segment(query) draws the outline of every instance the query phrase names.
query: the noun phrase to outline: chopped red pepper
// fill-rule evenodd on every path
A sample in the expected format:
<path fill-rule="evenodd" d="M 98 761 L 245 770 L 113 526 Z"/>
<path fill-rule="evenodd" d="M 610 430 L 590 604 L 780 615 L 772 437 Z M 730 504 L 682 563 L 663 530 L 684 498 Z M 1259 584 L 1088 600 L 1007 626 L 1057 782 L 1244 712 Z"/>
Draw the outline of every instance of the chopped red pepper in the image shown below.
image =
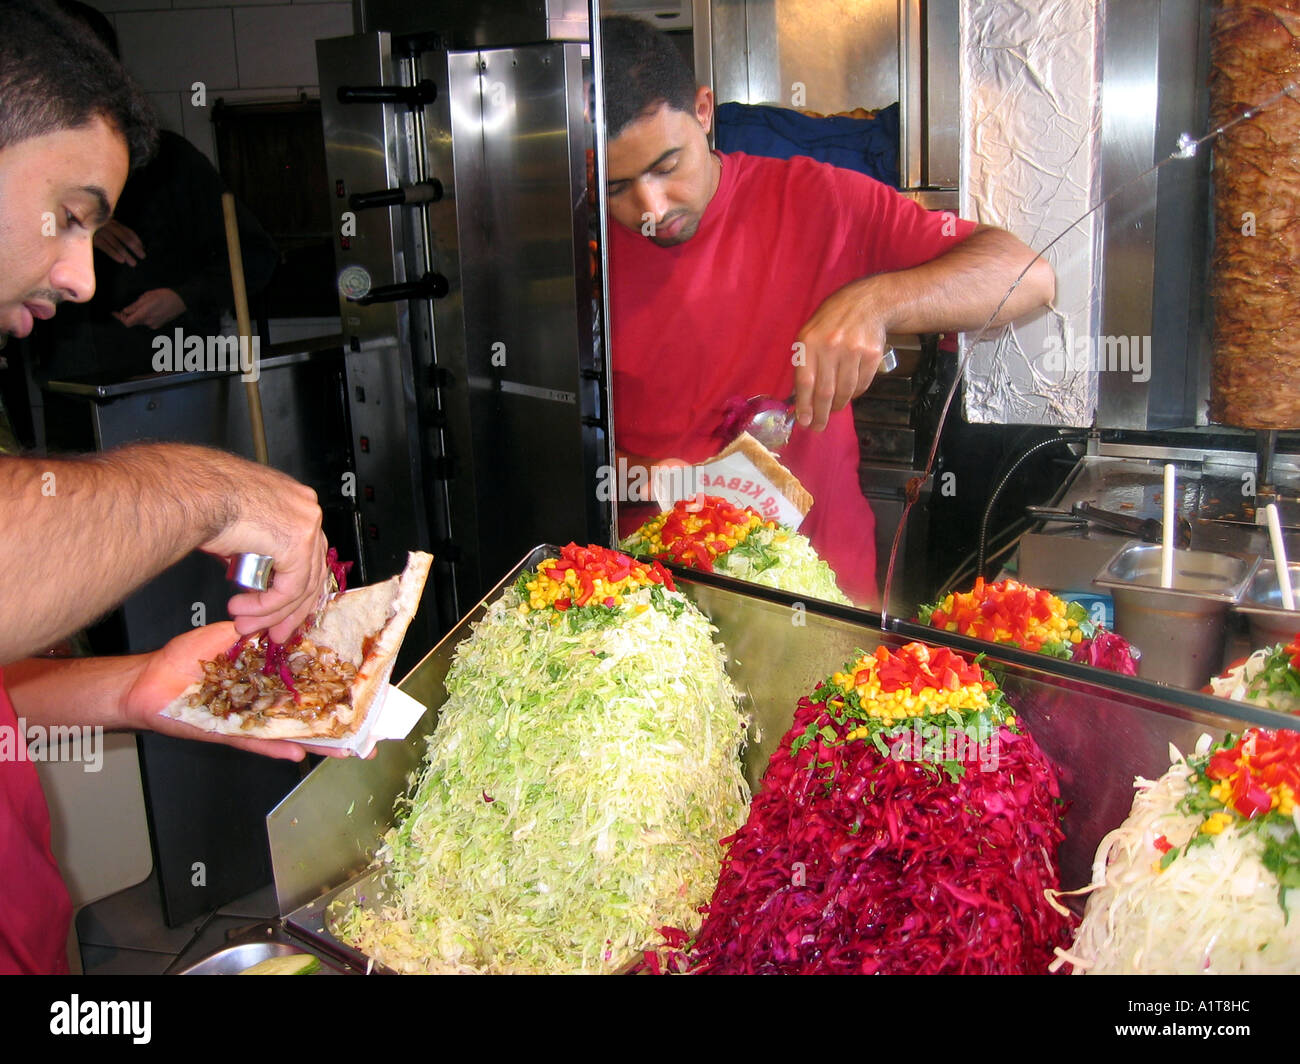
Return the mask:
<path fill-rule="evenodd" d="M 587 606 L 595 602 L 612 607 L 617 605 L 617 596 L 625 591 L 658 584 L 671 591 L 676 589 L 667 571 L 657 563 L 643 564 L 619 552 L 595 545 L 584 547 L 571 543 L 561 549 L 561 557 L 542 562 L 537 569 L 538 585 L 545 584 L 547 597 L 560 594 L 551 604 L 561 611 L 577 606 Z M 597 580 L 602 582 L 602 589 L 596 590 Z M 574 573 L 572 581 L 567 580 L 568 573 Z"/>
<path fill-rule="evenodd" d="M 659 545 L 651 552 L 679 564 L 712 572 L 714 559 L 733 547 L 728 538 L 740 542 L 756 524 L 771 524 L 753 509 L 739 507 L 722 498 L 701 493 L 690 499 L 679 500 L 664 518 L 655 536 Z"/>
<path fill-rule="evenodd" d="M 1220 750 L 1211 757 L 1206 770 L 1207 777 L 1216 780 L 1229 779 L 1238 769 L 1237 759 L 1232 751 Z"/>
<path fill-rule="evenodd" d="M 1250 729 L 1230 749 L 1215 751 L 1204 770 L 1206 778 L 1228 784 L 1227 797 L 1224 804 L 1248 820 L 1266 815 L 1273 809 L 1275 794 L 1281 802 L 1285 788 L 1291 792 L 1291 801 L 1300 791 L 1300 732 Z"/>
<path fill-rule="evenodd" d="M 1041 650 L 1044 640 L 1042 631 L 1030 631 L 1057 614 L 1061 608 L 1060 600 L 1046 590 L 1030 587 L 1011 580 L 989 584 L 979 577 L 970 593 L 952 595 L 951 609 L 937 608 L 931 613 L 931 626 L 946 628 L 953 625 L 959 633 L 991 641 L 1009 641 L 1031 651 Z"/>
<path fill-rule="evenodd" d="M 947 648 L 931 649 L 920 643 L 910 643 L 893 651 L 883 646 L 877 648 L 874 656 L 867 659 L 868 668 L 860 669 L 854 675 L 854 685 L 866 682 L 872 671 L 870 664 L 874 663 L 876 677 L 882 691 L 886 694 L 907 688 L 915 695 L 928 688 L 953 690 L 978 683 L 988 689 L 994 685 L 985 679 L 982 669 Z"/>

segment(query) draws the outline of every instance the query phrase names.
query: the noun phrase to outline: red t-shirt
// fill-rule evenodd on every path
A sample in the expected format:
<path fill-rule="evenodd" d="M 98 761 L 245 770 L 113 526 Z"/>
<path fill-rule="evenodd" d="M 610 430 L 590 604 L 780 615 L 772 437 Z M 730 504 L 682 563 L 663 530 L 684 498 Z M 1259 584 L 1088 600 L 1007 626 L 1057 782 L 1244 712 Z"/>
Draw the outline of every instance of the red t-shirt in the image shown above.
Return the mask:
<path fill-rule="evenodd" d="M 5 690 L 0 669 L 0 734 L 0 756 L 0 974 L 67 973 L 66 943 L 71 917 L 71 901 L 50 848 L 50 817 L 34 763 L 26 758 L 25 736 L 20 731 L 14 709 Z"/>
<path fill-rule="evenodd" d="M 933 259 L 968 236 L 974 224 L 931 213 L 872 178 L 800 157 L 789 160 L 717 153 L 722 165 L 720 184 L 691 240 L 667 249 L 617 224 L 611 226 L 610 268 L 615 430 L 619 450 L 655 460 L 672 457 L 701 462 L 721 449 L 717 433 L 728 398 L 766 394 L 782 399 L 794 390 L 793 344 L 802 327 L 828 296 L 850 282 L 875 273 L 907 269 Z M 797 427 L 780 457 L 816 500 L 800 529 L 834 570 L 842 590 L 861 603 L 876 602 L 874 519 L 858 483 L 859 450 L 850 407 L 832 415 L 822 434 Z M 629 534 L 647 516 L 645 507 L 620 507 L 620 535 Z"/>

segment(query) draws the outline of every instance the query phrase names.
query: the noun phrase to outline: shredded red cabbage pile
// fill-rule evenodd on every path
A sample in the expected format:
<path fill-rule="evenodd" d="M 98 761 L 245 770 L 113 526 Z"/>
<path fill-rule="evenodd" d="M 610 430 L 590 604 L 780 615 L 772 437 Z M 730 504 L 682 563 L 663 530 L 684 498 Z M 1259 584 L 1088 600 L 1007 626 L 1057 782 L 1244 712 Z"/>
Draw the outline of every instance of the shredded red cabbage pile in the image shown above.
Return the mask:
<path fill-rule="evenodd" d="M 293 696 L 295 703 L 300 701 L 299 694 L 294 686 L 289 661 L 291 650 L 302 638 L 300 630 L 286 643 L 277 643 L 266 636 L 266 659 L 262 671 L 264 675 L 278 675 L 288 690 Z"/>
<path fill-rule="evenodd" d="M 729 849 L 702 928 L 682 967 L 716 974 L 875 973 L 1046 973 L 1055 946 L 1069 943 L 1072 922 L 1049 907 L 1043 890 L 1059 886 L 1056 852 L 1061 839 L 1059 789 L 1053 769 L 1033 739 L 1003 726 L 980 748 L 973 742 L 963 751 L 964 772 L 947 773 L 936 764 L 887 756 L 870 740 L 843 741 L 853 724 L 836 724 L 822 705 L 804 698 L 768 769 L 745 826 L 727 840 Z M 823 738 L 790 747 L 814 722 Z M 664 930 L 669 946 L 680 944 L 680 932 Z M 909 748 L 893 744 L 890 755 Z"/>
<path fill-rule="evenodd" d="M 1090 639 L 1086 639 L 1073 646 L 1072 660 L 1131 676 L 1137 676 L 1139 654 L 1121 635 L 1101 629 Z"/>

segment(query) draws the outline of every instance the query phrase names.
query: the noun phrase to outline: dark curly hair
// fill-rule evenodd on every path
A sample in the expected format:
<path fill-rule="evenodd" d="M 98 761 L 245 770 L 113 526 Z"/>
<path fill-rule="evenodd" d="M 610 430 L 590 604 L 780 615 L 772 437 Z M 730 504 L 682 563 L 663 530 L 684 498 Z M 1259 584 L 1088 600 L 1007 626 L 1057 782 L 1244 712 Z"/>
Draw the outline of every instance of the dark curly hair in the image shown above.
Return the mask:
<path fill-rule="evenodd" d="M 84 126 L 101 116 L 125 138 L 133 170 L 151 158 L 157 139 L 157 123 L 150 105 L 117 60 L 88 29 L 43 0 L 0 0 L 0 149 L 29 138 Z"/>
<path fill-rule="evenodd" d="M 601 20 L 605 79 L 605 112 L 607 135 L 611 140 L 619 136 L 628 125 L 666 103 L 672 110 L 693 113 L 697 86 L 692 72 L 671 40 L 644 21 L 628 17 L 609 17 Z"/>

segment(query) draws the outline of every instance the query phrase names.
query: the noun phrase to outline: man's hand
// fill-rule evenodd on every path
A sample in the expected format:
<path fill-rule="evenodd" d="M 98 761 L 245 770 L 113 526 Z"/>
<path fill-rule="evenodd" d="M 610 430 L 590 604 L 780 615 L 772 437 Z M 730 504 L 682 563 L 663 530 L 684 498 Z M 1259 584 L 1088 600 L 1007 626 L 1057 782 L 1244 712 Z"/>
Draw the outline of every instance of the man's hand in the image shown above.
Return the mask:
<path fill-rule="evenodd" d="M 275 559 L 277 572 L 270 590 L 234 596 L 229 608 L 243 634 L 270 626 L 272 638 L 284 642 L 315 607 L 325 584 L 327 548 L 315 493 L 282 473 L 224 452 L 185 444 L 137 444 L 98 455 L 72 459 L 0 457 L 0 586 L 10 590 L 0 597 L 0 665 L 33 654 L 99 617 L 144 583 L 197 547 L 222 558 L 241 552 L 263 553 Z"/>
<path fill-rule="evenodd" d="M 796 419 L 802 427 L 823 430 L 832 411 L 838 411 L 868 387 L 887 349 L 886 328 L 880 313 L 880 306 L 870 293 L 872 278 L 848 285 L 831 294 L 805 324 L 798 337 L 803 346 L 804 361 L 795 369 L 795 399 Z"/>
<path fill-rule="evenodd" d="M 101 251 L 120 264 L 133 267 L 146 256 L 143 243 L 135 232 L 116 219 L 110 219 L 105 225 L 96 231 L 93 240 L 95 248 Z"/>
<path fill-rule="evenodd" d="M 273 469 L 230 457 L 231 468 L 226 471 L 237 490 L 231 499 L 231 518 L 215 537 L 200 545 L 199 549 L 225 559 L 236 553 L 250 552 L 272 556 L 276 567 L 272 586 L 267 591 L 241 593 L 229 599 L 228 610 L 240 634 L 249 634 L 268 627 L 271 639 L 285 642 L 318 605 L 327 575 L 326 555 L 328 547 L 321 525 L 322 513 L 314 490 Z"/>
<path fill-rule="evenodd" d="M 30 721 L 47 727 L 55 725 L 98 726 L 108 730 L 149 730 L 181 738 L 218 742 L 270 757 L 300 761 L 307 751 L 332 756 L 349 756 L 343 751 L 293 742 L 218 735 L 160 715 L 161 711 L 202 675 L 201 661 L 212 660 L 229 649 L 237 639 L 233 624 L 224 622 L 184 632 L 156 652 L 142 655 L 95 658 L 31 658 L 5 665 L 5 685 L 17 712 Z"/>
<path fill-rule="evenodd" d="M 147 291 L 121 310 L 113 312 L 113 316 L 126 327 L 143 326 L 156 330 L 184 313 L 187 308 L 179 294 L 170 288 L 159 288 Z"/>

